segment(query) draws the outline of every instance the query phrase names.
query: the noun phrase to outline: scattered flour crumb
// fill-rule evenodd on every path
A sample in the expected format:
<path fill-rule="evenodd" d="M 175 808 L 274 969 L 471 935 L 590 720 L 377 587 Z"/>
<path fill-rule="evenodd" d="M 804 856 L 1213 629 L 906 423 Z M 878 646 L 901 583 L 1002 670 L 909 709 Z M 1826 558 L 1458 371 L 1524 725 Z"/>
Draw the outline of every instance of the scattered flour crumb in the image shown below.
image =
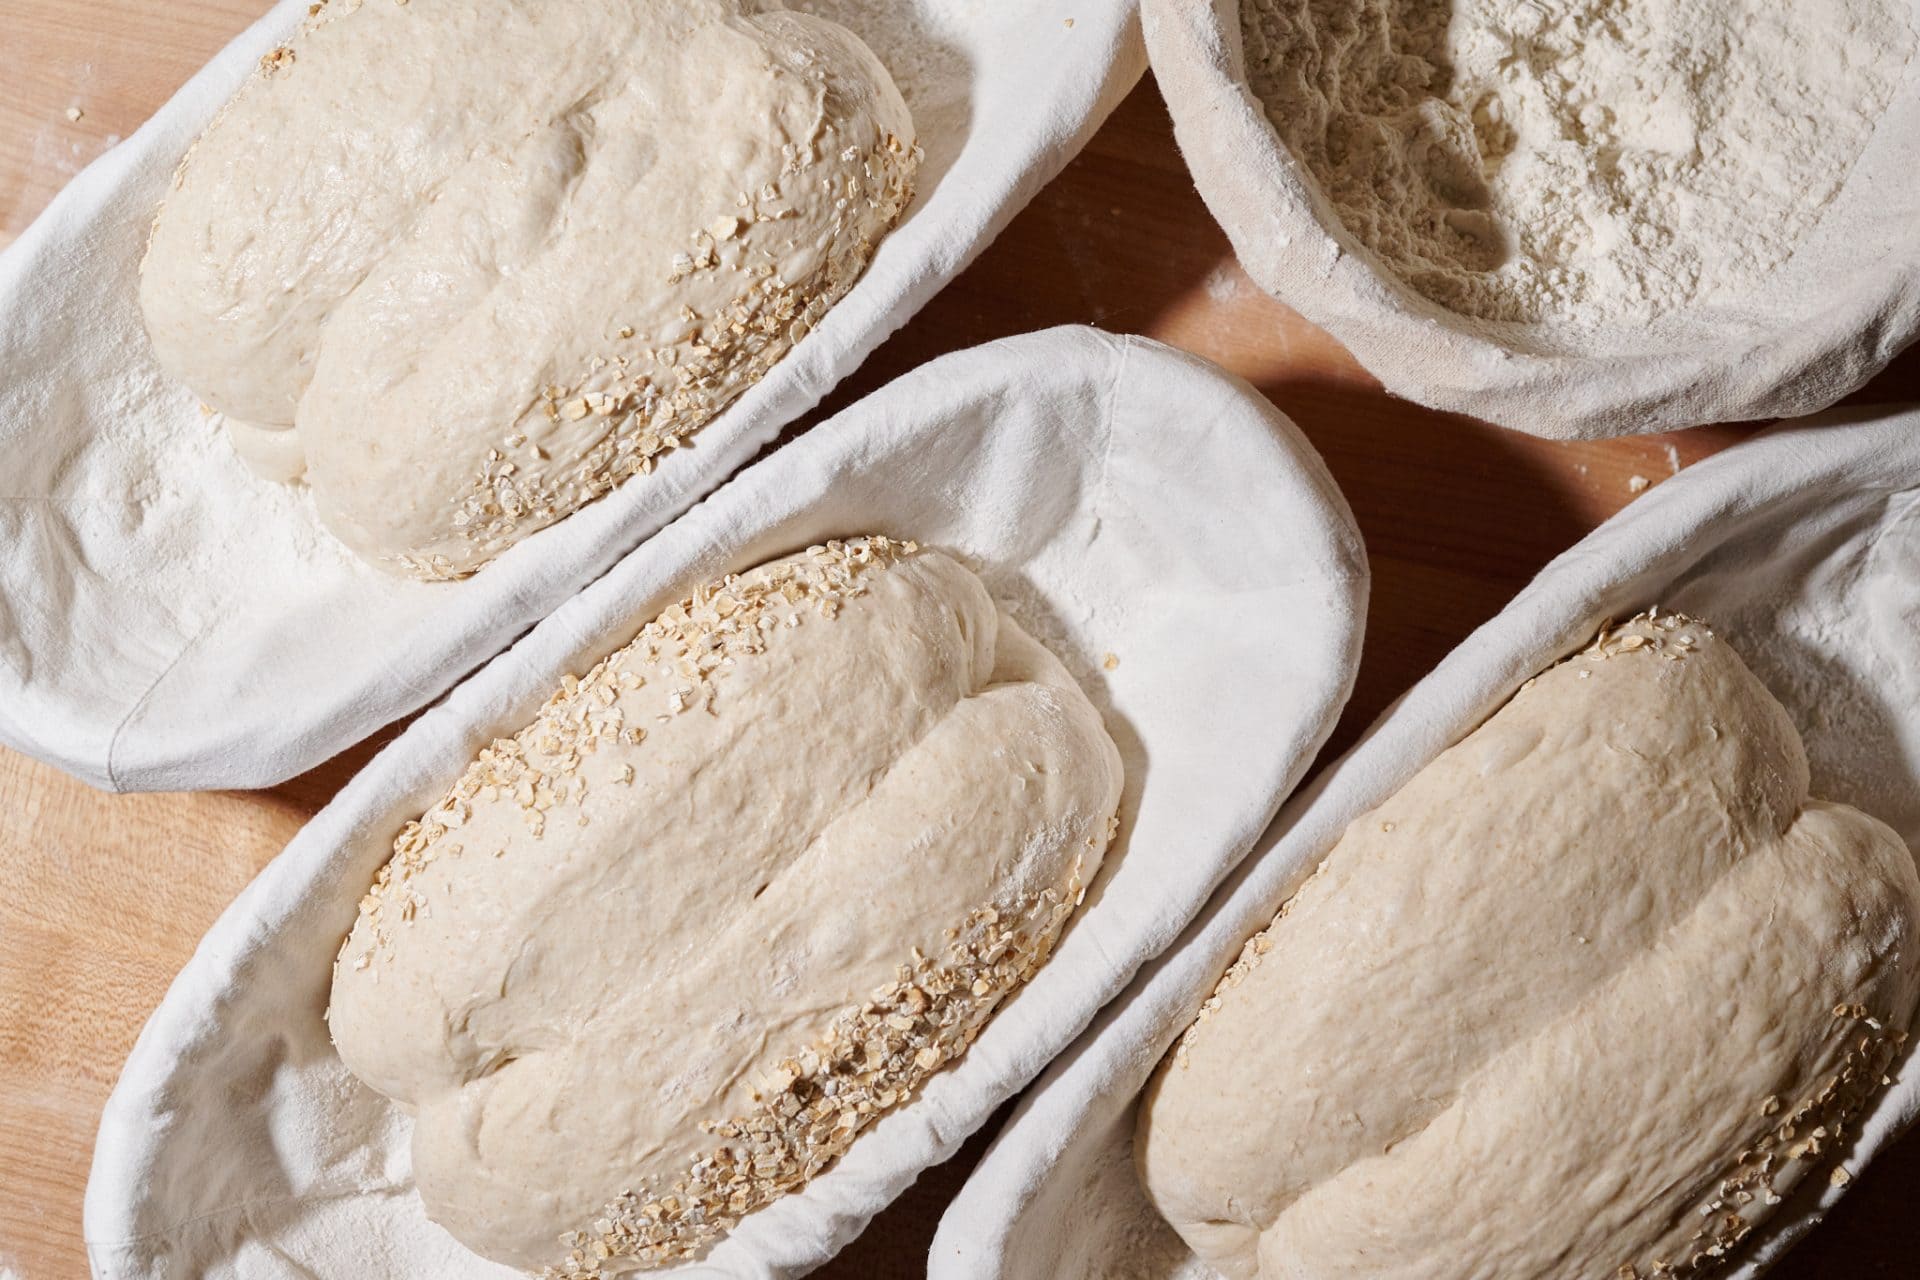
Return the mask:
<path fill-rule="evenodd" d="M 1247 283 L 1247 278 L 1237 262 L 1231 259 L 1225 259 L 1215 265 L 1203 279 L 1204 292 L 1211 301 L 1224 304 L 1233 302 L 1239 298 Z"/>
<path fill-rule="evenodd" d="M 1629 492 L 1636 495 L 1644 492 L 1651 486 L 1651 482 L 1645 475 L 1635 474 L 1629 478 L 1627 485 Z"/>

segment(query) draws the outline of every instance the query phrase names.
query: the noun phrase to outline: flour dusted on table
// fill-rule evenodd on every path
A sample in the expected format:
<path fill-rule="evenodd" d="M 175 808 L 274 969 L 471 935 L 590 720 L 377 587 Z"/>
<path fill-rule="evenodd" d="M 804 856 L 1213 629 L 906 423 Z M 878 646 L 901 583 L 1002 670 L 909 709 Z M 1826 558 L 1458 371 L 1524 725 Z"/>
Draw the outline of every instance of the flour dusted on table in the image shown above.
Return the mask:
<path fill-rule="evenodd" d="M 1880 0 L 1245 0 L 1242 15 L 1249 83 L 1282 139 L 1320 185 L 1350 233 L 1413 289 L 1445 307 L 1476 318 L 1575 329 L 1651 317 L 1751 286 L 1794 254 L 1843 185 L 1915 52 L 1909 5 Z"/>

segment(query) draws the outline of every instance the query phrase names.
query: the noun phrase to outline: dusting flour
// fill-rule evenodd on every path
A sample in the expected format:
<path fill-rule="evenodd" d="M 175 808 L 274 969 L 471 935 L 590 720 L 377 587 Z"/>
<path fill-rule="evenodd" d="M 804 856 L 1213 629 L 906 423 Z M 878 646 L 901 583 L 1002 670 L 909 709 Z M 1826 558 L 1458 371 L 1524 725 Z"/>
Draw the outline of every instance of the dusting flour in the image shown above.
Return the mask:
<path fill-rule="evenodd" d="M 0 669 L 0 739 L 105 787 L 265 785 L 311 765 L 421 703 L 571 596 L 608 557 L 661 525 L 747 459 L 778 422 L 794 417 L 991 237 L 1006 206 L 1070 155 L 1085 122 L 1077 95 L 1114 75 L 1125 14 L 1088 9 L 1078 42 L 1045 23 L 1059 50 L 1054 78 L 1010 74 L 1030 56 L 1036 25 L 994 0 L 800 0 L 806 7 L 846 21 L 884 58 L 912 104 L 925 149 L 919 202 L 824 332 L 760 383 L 752 406 L 709 429 L 704 446 L 544 537 L 543 548 L 456 585 L 406 582 L 360 564 L 319 525 L 310 491 L 264 480 L 239 460 L 221 424 L 155 366 L 137 302 L 138 272 L 154 211 L 183 152 L 232 91 L 306 13 L 304 0 L 288 0 L 157 114 L 153 122 L 90 170 L 0 260 Z"/>
<path fill-rule="evenodd" d="M 1794 253 L 1840 190 L 1915 53 L 1909 0 L 1243 0 L 1242 19 L 1249 83 L 1279 135 L 1321 186 L 1350 233 L 1413 289 L 1449 309 L 1477 318 L 1578 329 L 1648 318 L 1750 288 Z"/>

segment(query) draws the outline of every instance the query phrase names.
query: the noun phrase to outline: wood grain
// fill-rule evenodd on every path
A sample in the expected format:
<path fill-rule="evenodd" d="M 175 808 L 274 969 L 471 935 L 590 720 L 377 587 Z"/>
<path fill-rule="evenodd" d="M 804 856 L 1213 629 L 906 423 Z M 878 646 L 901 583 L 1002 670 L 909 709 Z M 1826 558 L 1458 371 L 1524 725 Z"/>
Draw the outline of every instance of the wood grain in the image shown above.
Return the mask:
<path fill-rule="evenodd" d="M 1300 424 L 1327 459 L 1360 520 L 1376 578 L 1360 684 L 1328 750 L 1344 749 L 1383 708 L 1525 584 L 1547 561 L 1627 503 L 1635 475 L 1655 483 L 1746 435 L 1738 426 L 1595 444 L 1551 444 L 1389 399 L 1337 344 L 1249 283 L 1191 186 L 1154 89 L 1148 82 L 984 256 L 847 382 L 809 423 L 940 353 L 1061 322 L 1144 333 L 1206 356 L 1248 379 Z M 218 912 L 394 730 L 269 793 L 107 797 L 16 755 L 0 752 L 0 1277 L 53 1280 L 84 1277 L 79 1208 L 99 1109 L 140 1026 Z M 0 0 L 0 246 L 12 240 L 79 167 L 131 130 L 265 5 L 264 0 Z M 1776 1280 L 1916 1275 L 1920 1229 L 1904 1202 L 1920 1185 L 1920 1143 L 1907 1141 L 1879 1159 L 1832 1218 L 1775 1273 Z M 920 1276 L 934 1222 L 989 1138 L 991 1126 L 951 1162 L 928 1173 L 823 1275 L 848 1279 Z M 1920 356 L 1910 352 L 1857 399 L 1920 399 Z"/>

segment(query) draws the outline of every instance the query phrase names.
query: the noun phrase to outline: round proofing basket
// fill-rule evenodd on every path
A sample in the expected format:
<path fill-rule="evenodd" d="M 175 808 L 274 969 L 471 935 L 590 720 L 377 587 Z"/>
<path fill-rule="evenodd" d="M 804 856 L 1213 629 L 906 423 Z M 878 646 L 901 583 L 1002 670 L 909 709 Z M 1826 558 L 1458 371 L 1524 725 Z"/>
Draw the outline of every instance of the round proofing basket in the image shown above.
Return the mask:
<path fill-rule="evenodd" d="M 1336 337 L 1395 395 L 1547 438 L 1581 439 L 1663 431 L 1701 423 L 1802 415 L 1822 409 L 1867 382 L 1920 331 L 1920 60 L 1914 61 L 1840 192 L 1794 257 L 1756 285 L 1749 295 L 1592 333 L 1582 354 L 1553 353 L 1528 338 L 1529 327 L 1480 322 L 1438 307 L 1390 276 L 1346 230 L 1316 182 L 1284 145 L 1246 83 L 1239 0 L 1142 0 L 1149 56 L 1196 185 L 1250 276 L 1263 288 Z"/>

